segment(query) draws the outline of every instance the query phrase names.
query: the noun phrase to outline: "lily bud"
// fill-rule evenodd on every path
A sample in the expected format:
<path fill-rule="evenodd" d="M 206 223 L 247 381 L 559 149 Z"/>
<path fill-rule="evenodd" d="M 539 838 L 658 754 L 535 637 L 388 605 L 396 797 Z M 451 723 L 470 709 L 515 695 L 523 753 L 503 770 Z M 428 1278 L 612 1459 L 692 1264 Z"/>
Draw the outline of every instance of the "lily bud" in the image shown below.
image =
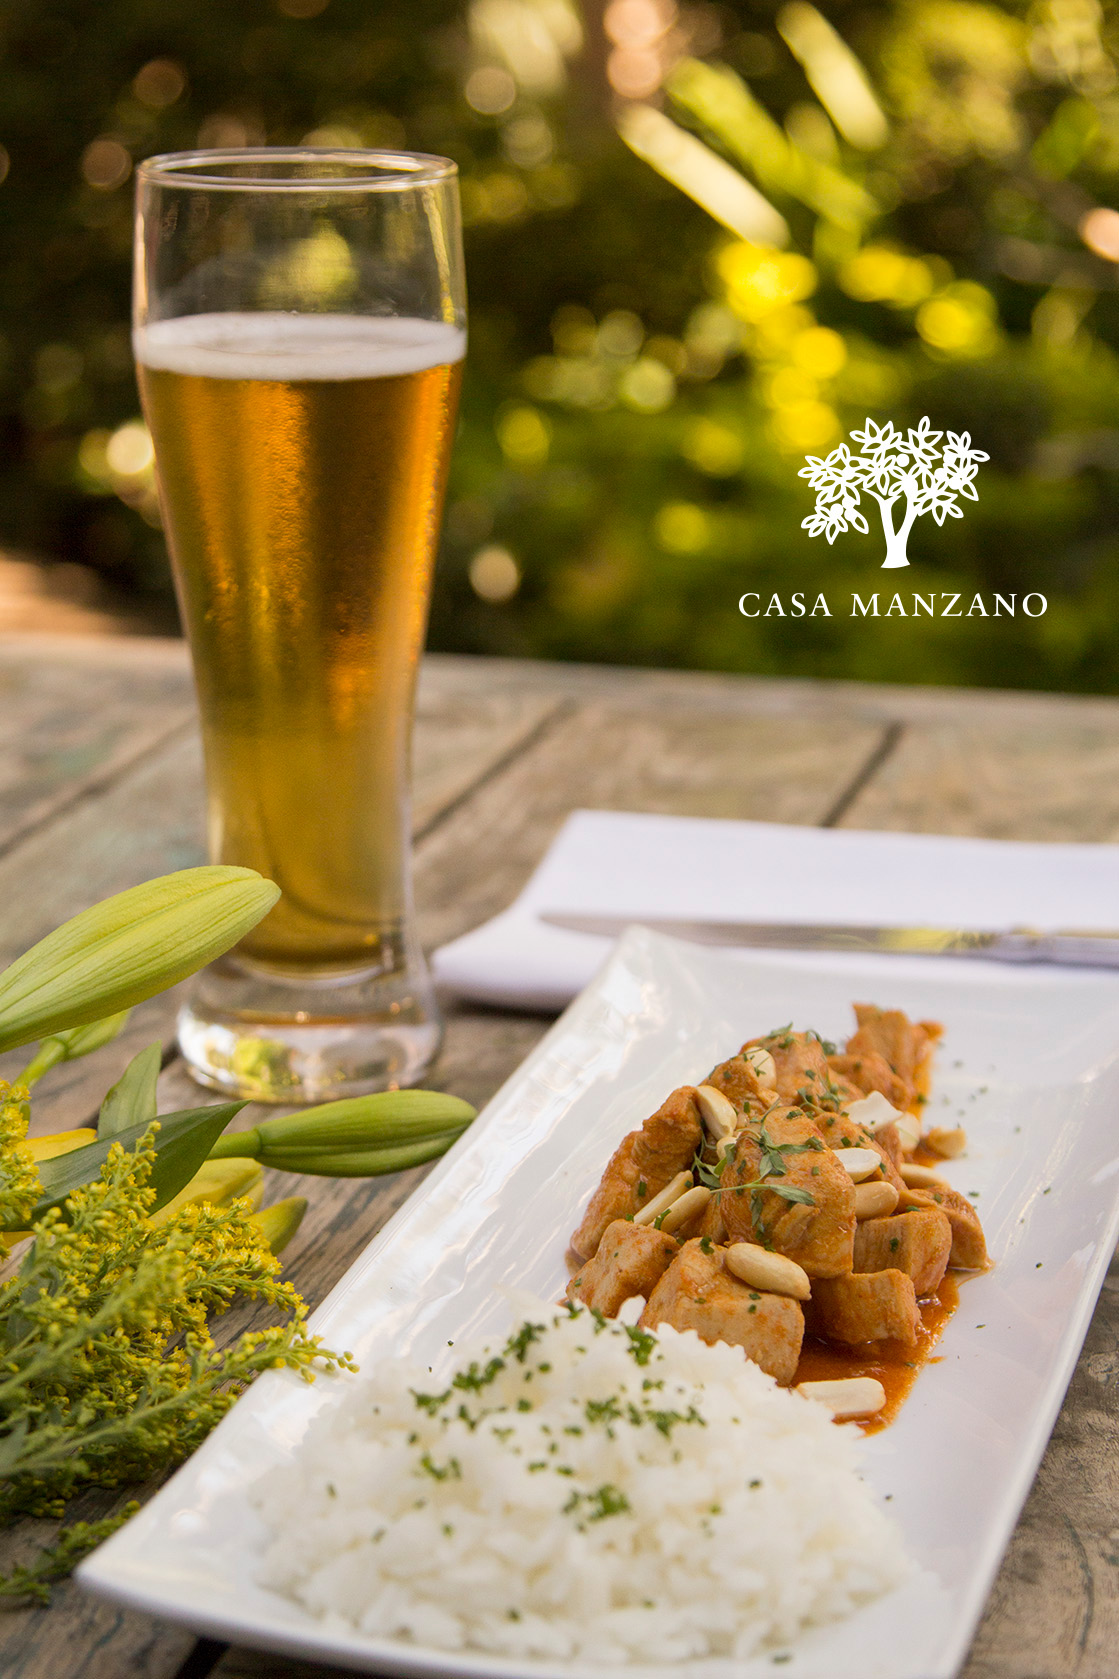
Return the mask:
<path fill-rule="evenodd" d="M 119 893 L 80 913 L 47 936 L 0 974 L 0 1051 L 77 1026 L 94 1024 L 175 984 L 231 947 L 267 913 L 279 896 L 279 888 L 250 869 L 211 865 L 170 874 Z"/>
<path fill-rule="evenodd" d="M 302 1152 L 298 1150 L 270 1151 L 261 1159 L 272 1169 L 293 1173 L 334 1177 L 366 1177 L 400 1171 L 425 1163 L 441 1156 L 462 1133 L 458 1130 L 438 1133 L 424 1141 L 408 1143 L 395 1148 L 389 1147 L 343 1151 Z"/>
<path fill-rule="evenodd" d="M 475 1117 L 476 1110 L 461 1099 L 435 1091 L 399 1090 L 341 1100 L 271 1119 L 245 1131 L 221 1136 L 211 1152 L 211 1159 L 249 1157 L 282 1170 L 331 1176 L 365 1176 L 394 1171 L 426 1161 L 445 1151 Z"/>

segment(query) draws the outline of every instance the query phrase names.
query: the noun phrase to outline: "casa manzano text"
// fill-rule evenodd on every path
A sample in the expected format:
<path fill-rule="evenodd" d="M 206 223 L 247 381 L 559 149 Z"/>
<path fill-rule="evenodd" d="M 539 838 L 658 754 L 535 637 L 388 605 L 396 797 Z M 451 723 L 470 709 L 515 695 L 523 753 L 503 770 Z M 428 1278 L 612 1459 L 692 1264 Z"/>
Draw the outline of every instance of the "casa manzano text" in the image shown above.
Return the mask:
<path fill-rule="evenodd" d="M 432 568 L 457 402 L 465 337 L 454 325 L 411 319 L 225 312 L 152 323 L 138 331 L 136 348 L 142 394 L 156 449 L 164 514 L 184 617 L 193 646 L 209 780 L 211 853 L 215 860 L 249 866 L 278 882 L 284 896 L 238 949 L 248 958 L 289 973 L 391 967 L 401 916 L 401 850 L 408 842 L 408 746 L 416 669 L 425 631 Z"/>

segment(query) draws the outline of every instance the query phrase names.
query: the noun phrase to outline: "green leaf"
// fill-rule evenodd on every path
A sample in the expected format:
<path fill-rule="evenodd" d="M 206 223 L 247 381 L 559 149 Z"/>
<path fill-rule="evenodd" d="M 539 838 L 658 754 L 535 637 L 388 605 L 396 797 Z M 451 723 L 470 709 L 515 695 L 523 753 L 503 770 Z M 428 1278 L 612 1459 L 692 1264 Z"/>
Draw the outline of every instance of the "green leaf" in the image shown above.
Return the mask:
<path fill-rule="evenodd" d="M 702 1159 L 702 1146 L 696 1150 L 692 1165 L 692 1169 L 701 1185 L 719 1194 L 722 1190 L 722 1177 L 730 1160 L 735 1157 L 729 1152 L 722 1153 L 714 1164 L 709 1164 Z"/>
<path fill-rule="evenodd" d="M 177 872 L 131 888 L 87 909 L 55 930 L 0 974 L 0 1050 L 5 1050 L 66 1029 L 98 1022 L 173 985 L 230 948 L 264 917 L 279 896 L 279 888 L 250 869 L 212 865 Z"/>
<path fill-rule="evenodd" d="M 771 1184 L 767 1182 L 764 1187 L 787 1201 L 807 1205 L 816 1206 L 816 1199 L 810 1191 L 796 1187 Z"/>
<path fill-rule="evenodd" d="M 767 1134 L 764 1118 L 759 1127 L 757 1142 L 761 1152 L 761 1174 L 762 1178 L 786 1176 L 785 1157 L 802 1153 L 823 1151 L 824 1145 L 820 1138 L 813 1137 L 803 1142 L 774 1143 Z"/>
<path fill-rule="evenodd" d="M 128 1128 L 149 1122 L 157 1116 L 157 1081 L 161 1067 L 162 1045 L 157 1041 L 138 1053 L 129 1063 L 120 1079 L 108 1092 L 101 1106 L 97 1127 L 98 1139 L 113 1138 Z"/>
<path fill-rule="evenodd" d="M 199 1169 L 222 1131 L 246 1103 L 236 1102 L 160 1115 L 155 1141 L 156 1157 L 150 1181 L 157 1194 L 153 1213 L 173 1198 Z M 113 1144 L 130 1149 L 145 1136 L 151 1122 L 146 1122 L 38 1164 L 42 1196 L 31 1212 L 31 1222 L 42 1218 L 51 1207 L 61 1206 L 70 1193 L 97 1178 Z"/>

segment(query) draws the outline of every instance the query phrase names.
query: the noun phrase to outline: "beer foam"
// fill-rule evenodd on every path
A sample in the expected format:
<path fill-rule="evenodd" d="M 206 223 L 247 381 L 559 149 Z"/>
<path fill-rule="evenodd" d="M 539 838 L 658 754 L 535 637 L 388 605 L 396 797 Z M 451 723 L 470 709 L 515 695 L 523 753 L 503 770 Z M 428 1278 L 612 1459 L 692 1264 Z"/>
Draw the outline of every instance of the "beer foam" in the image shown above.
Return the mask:
<path fill-rule="evenodd" d="M 278 311 L 206 313 L 149 323 L 134 330 L 133 343 L 136 360 L 147 367 L 188 375 L 241 380 L 328 381 L 407 375 L 461 360 L 465 352 L 465 331 L 452 324 L 421 319 L 330 314 L 291 314 Z"/>

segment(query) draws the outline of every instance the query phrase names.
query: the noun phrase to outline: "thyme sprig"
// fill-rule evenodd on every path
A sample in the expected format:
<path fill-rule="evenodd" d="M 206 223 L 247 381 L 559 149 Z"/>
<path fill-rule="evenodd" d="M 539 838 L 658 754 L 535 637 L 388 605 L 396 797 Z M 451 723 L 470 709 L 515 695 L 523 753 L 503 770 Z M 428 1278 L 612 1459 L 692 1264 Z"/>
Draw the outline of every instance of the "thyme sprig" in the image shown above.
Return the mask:
<path fill-rule="evenodd" d="M 773 1111 L 772 1106 L 759 1123 L 756 1135 L 751 1131 L 741 1133 L 758 1145 L 761 1153 L 760 1176 L 754 1180 L 732 1185 L 721 1182 L 731 1156 L 729 1152 L 722 1154 L 716 1163 L 711 1164 L 702 1160 L 702 1149 L 697 1150 L 693 1163 L 693 1169 L 700 1183 L 711 1190 L 713 1198 L 732 1192 L 740 1195 L 749 1191 L 752 1222 L 757 1233 L 764 1236 L 761 1212 L 763 1193 L 767 1191 L 790 1203 L 816 1206 L 815 1198 L 808 1190 L 772 1181 L 787 1175 L 786 1158 L 797 1154 L 822 1151 L 826 1145 L 818 1138 L 810 1138 L 800 1143 L 775 1143 L 766 1130 L 766 1120 Z"/>
<path fill-rule="evenodd" d="M 786 1176 L 786 1157 L 808 1152 L 822 1152 L 825 1146 L 820 1138 L 812 1137 L 800 1143 L 791 1142 L 782 1144 L 774 1143 L 766 1131 L 765 1120 L 767 1114 L 760 1123 L 756 1141 L 761 1151 L 762 1178 Z"/>

